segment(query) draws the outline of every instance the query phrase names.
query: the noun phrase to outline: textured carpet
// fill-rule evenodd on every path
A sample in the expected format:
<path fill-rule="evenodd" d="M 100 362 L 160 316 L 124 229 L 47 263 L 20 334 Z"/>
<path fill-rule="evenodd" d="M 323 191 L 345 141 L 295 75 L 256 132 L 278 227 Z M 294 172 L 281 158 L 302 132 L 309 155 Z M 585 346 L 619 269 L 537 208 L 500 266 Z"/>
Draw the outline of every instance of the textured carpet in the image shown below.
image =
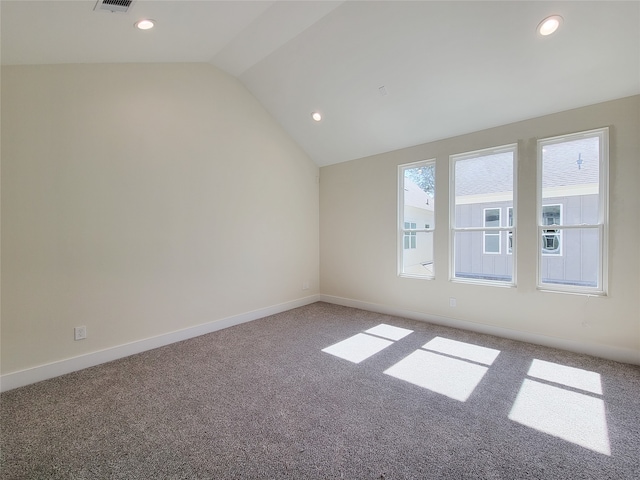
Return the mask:
<path fill-rule="evenodd" d="M 640 367 L 465 331 L 318 302 L 307 306 L 1 394 L 1 479 L 197 479 L 272 478 L 313 479 L 637 479 L 640 472 Z M 341 351 L 347 356 L 357 353 L 360 339 L 384 349 L 355 363 L 335 355 Z M 398 327 L 412 332 L 395 340 Z M 389 331 L 374 327 L 383 324 L 397 328 Z"/>

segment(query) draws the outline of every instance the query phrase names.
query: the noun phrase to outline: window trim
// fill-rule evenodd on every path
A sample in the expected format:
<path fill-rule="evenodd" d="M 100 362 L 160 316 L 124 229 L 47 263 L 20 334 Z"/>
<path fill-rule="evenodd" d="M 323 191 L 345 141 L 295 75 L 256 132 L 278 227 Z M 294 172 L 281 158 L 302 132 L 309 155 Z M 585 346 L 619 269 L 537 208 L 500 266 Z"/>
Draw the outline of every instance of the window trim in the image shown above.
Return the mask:
<path fill-rule="evenodd" d="M 435 226 L 437 223 L 435 219 L 435 209 L 433 222 L 424 228 L 408 229 L 404 228 L 404 210 L 405 204 L 404 193 L 405 189 L 404 186 L 405 170 L 425 166 L 433 166 L 434 170 L 434 181 L 436 177 L 436 158 L 398 165 L 398 170 L 397 179 L 398 184 L 397 235 L 397 276 L 405 278 L 411 278 L 432 280 L 435 279 L 436 268 L 435 255 L 436 248 L 435 235 Z M 404 245 L 405 232 L 412 232 L 416 234 L 424 232 L 431 233 L 433 238 L 432 267 L 432 273 L 419 274 L 405 273 L 403 265 Z"/>
<path fill-rule="evenodd" d="M 509 152 L 513 152 L 513 185 L 512 192 L 513 226 L 487 227 L 491 230 L 513 232 L 513 239 L 517 238 L 517 232 L 518 164 L 519 143 L 512 143 L 504 145 L 449 155 L 449 273 L 449 281 L 459 283 L 468 283 L 501 287 L 517 288 L 517 266 L 516 243 L 513 244 L 512 270 L 511 281 L 476 279 L 460 277 L 455 277 L 455 237 L 457 232 L 485 231 L 485 227 L 455 227 L 455 221 L 456 198 L 455 193 L 455 165 L 457 161 L 471 159 L 488 155 Z"/>
<path fill-rule="evenodd" d="M 539 139 L 537 141 L 537 197 L 536 201 L 537 245 L 537 264 L 536 281 L 538 290 L 555 292 L 606 296 L 608 289 L 608 248 L 609 214 L 609 126 L 595 129 Z M 551 255 L 542 255 L 542 230 L 546 229 L 542 224 L 542 186 L 543 146 L 552 145 L 595 136 L 599 137 L 599 179 L 598 190 L 598 223 L 561 225 L 559 230 L 578 229 L 597 229 L 599 238 L 599 264 L 597 282 L 596 287 L 590 287 L 575 285 L 544 283 L 541 275 L 543 258 Z"/>

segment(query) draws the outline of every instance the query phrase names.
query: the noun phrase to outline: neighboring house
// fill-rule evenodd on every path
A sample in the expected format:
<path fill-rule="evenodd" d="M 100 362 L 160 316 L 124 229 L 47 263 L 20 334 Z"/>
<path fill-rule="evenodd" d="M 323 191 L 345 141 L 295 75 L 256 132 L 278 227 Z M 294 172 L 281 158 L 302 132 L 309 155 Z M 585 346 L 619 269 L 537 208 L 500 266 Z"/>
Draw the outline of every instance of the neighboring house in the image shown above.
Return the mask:
<path fill-rule="evenodd" d="M 434 198 L 421 189 L 418 185 L 406 176 L 404 182 L 404 229 L 428 229 L 434 227 Z M 406 232 L 403 236 L 403 259 L 404 273 L 413 274 L 419 274 L 432 273 L 433 255 L 433 232 Z"/>
<path fill-rule="evenodd" d="M 541 225 L 560 226 L 567 224 L 597 223 L 598 210 L 598 194 L 599 156 L 598 145 L 593 138 L 576 142 L 547 146 L 544 151 L 544 179 L 542 187 Z M 467 161 L 461 161 L 456 164 L 455 216 L 458 227 L 507 227 L 513 225 L 513 171 L 499 155 Z M 540 242 L 542 253 L 540 268 L 541 277 L 544 282 L 588 286 L 596 286 L 598 263 L 598 234 L 593 230 L 551 228 L 544 230 Z M 455 245 L 455 277 L 495 280 L 511 280 L 513 273 L 513 237 L 510 231 L 473 231 L 459 235 Z"/>

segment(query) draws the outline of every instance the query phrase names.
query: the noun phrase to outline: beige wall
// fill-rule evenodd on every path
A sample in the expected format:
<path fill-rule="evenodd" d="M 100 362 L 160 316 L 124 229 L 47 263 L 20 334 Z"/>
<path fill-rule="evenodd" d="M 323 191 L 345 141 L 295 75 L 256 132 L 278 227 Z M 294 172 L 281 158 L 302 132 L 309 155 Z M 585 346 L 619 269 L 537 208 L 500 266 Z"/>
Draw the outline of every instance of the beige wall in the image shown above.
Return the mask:
<path fill-rule="evenodd" d="M 2 373 L 7 373 L 163 334 L 318 293 L 318 169 L 238 81 L 207 64 L 155 64 L 146 65 L 87 65 L 2 67 Z M 88 339 L 73 341 L 73 326 L 87 325 Z M 302 281 L 309 281 L 311 289 L 302 291 Z"/>
<path fill-rule="evenodd" d="M 601 345 L 625 351 L 640 361 L 640 250 L 639 246 L 640 230 L 640 154 L 640 97 L 636 96 L 508 125 L 471 134 L 321 168 L 320 207 L 320 228 L 321 290 L 324 295 L 439 317 L 523 332 L 589 345 Z M 545 292 L 536 290 L 536 139 L 597 128 L 610 126 L 610 179 L 609 296 L 593 297 Z M 448 183 L 448 155 L 516 142 L 519 144 L 517 201 L 519 210 L 517 248 L 517 288 L 496 287 L 449 282 Z M 428 280 L 397 277 L 397 166 L 401 164 L 436 158 L 436 187 L 435 280 Z M 449 297 L 457 298 L 457 308 L 449 307 Z"/>

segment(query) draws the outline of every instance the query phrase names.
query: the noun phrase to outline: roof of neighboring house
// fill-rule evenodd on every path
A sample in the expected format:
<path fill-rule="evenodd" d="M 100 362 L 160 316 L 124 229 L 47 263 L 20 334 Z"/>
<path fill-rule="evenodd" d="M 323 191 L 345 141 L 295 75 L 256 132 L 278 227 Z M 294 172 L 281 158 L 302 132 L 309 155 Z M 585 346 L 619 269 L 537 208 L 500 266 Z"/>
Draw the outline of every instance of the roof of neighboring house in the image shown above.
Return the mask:
<path fill-rule="evenodd" d="M 544 177 L 543 188 L 591 184 L 599 183 L 599 140 L 596 136 L 569 142 L 543 146 L 544 159 L 543 163 Z M 577 163 L 580 157 L 581 165 Z"/>
<path fill-rule="evenodd" d="M 434 211 L 434 198 L 421 189 L 418 185 L 409 178 L 405 177 L 404 182 L 404 205 Z"/>
<path fill-rule="evenodd" d="M 597 137 L 590 137 L 569 142 L 547 145 L 543 147 L 544 157 L 543 165 L 544 175 L 543 188 L 597 184 L 599 175 L 599 145 Z M 457 160 L 455 168 L 455 196 L 490 194 L 513 191 L 513 165 L 511 152 L 505 152 L 467 159 Z M 581 164 L 577 164 L 580 157 Z"/>
<path fill-rule="evenodd" d="M 455 165 L 455 196 L 474 195 L 512 191 L 513 189 L 513 157 L 511 151 L 506 153 L 492 154 L 480 157 L 458 160 Z"/>

